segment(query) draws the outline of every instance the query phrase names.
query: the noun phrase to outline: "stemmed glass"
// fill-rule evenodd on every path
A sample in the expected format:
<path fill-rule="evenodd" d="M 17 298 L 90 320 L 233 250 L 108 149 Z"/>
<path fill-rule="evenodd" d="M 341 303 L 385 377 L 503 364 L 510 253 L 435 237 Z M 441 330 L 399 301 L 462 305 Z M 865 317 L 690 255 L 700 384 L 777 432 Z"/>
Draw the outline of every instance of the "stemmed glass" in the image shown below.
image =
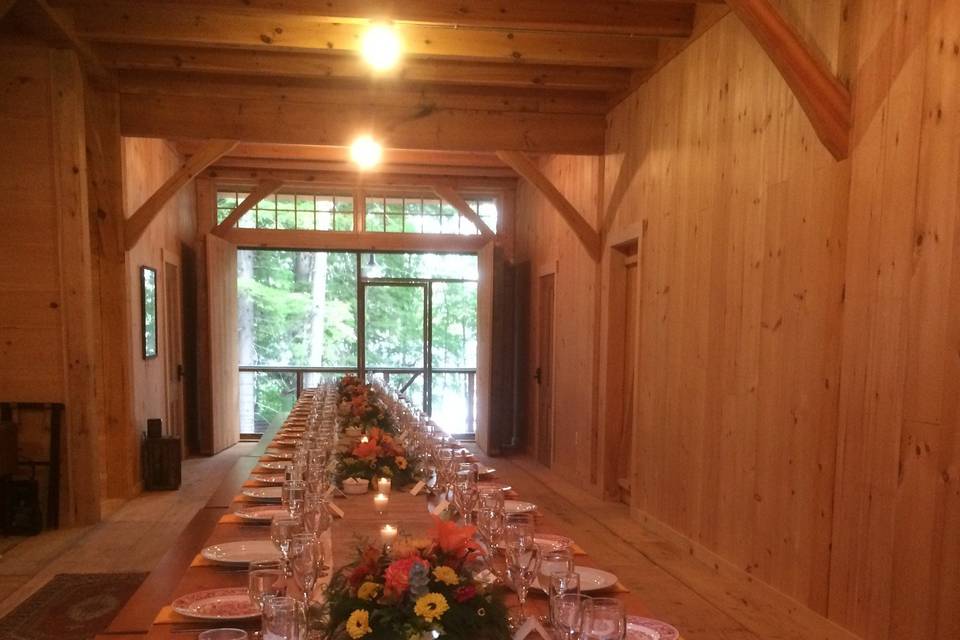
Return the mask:
<path fill-rule="evenodd" d="M 291 517 L 301 514 L 306 492 L 306 483 L 299 480 L 285 482 L 281 490 L 281 502 L 283 507 L 287 510 Z"/>
<path fill-rule="evenodd" d="M 326 499 L 321 495 L 309 495 L 304 502 L 302 519 L 304 532 L 319 536 L 329 529 L 333 521 L 333 517 L 330 512 Z"/>
<path fill-rule="evenodd" d="M 536 575 L 540 560 L 540 550 L 534 540 L 533 526 L 515 526 L 507 529 L 506 544 L 507 573 L 516 591 L 520 605 L 517 626 L 522 625 L 526 619 L 525 606 L 528 590 Z"/>
<path fill-rule="evenodd" d="M 290 551 L 291 567 L 294 580 L 303 598 L 302 602 L 306 607 L 308 605 L 315 586 L 323 571 L 325 554 L 322 542 L 315 535 L 308 533 L 301 533 L 294 535 L 290 545 Z"/>
<path fill-rule="evenodd" d="M 580 640 L 623 640 L 626 632 L 626 623 L 624 607 L 622 602 L 614 598 L 592 598 L 583 606 L 582 625 L 580 635 Z"/>
<path fill-rule="evenodd" d="M 473 513 L 476 508 L 479 497 L 476 474 L 473 470 L 467 469 L 462 469 L 457 471 L 456 480 L 454 484 L 454 502 L 458 512 L 460 513 L 467 524 L 471 522 Z"/>
<path fill-rule="evenodd" d="M 491 553 L 499 543 L 504 531 L 505 522 L 503 493 L 498 489 L 488 491 L 481 491 L 479 498 L 480 504 L 477 513 L 477 527 L 481 537 Z"/>
<path fill-rule="evenodd" d="M 297 533 L 301 533 L 303 529 L 302 517 L 294 517 L 287 514 L 279 514 L 272 519 L 271 524 L 271 540 L 281 553 L 283 561 L 285 567 L 289 566 L 289 555 L 290 545 L 293 538 Z"/>
<path fill-rule="evenodd" d="M 261 612 L 265 598 L 275 596 L 284 595 L 285 589 L 285 572 L 278 561 L 255 561 L 250 563 L 248 571 L 248 592 L 251 600 Z"/>

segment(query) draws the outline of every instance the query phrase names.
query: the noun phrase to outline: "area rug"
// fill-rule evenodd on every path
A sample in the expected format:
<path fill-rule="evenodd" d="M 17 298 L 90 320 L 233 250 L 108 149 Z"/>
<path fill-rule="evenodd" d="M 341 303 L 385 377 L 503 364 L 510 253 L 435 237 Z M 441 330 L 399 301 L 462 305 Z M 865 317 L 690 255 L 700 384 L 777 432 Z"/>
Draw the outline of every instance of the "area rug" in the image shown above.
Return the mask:
<path fill-rule="evenodd" d="M 116 573 L 112 574 L 58 574 L 39 590 L 0 621 L 0 640 L 86 640 L 105 630 L 114 617 L 144 580 L 146 573 Z"/>

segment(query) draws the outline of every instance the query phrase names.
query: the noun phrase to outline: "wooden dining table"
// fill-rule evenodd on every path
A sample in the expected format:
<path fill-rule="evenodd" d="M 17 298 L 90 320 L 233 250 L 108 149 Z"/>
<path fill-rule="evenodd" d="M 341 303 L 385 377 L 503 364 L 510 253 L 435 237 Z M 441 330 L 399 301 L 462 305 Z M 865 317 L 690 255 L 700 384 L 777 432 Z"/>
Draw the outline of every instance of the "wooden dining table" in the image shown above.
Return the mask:
<path fill-rule="evenodd" d="M 277 435 L 286 433 L 304 420 L 310 398 L 308 394 L 301 397 L 282 427 L 268 431 L 250 454 L 239 459 L 209 500 L 177 538 L 171 548 L 99 638 L 103 640 L 194 638 L 204 629 L 224 626 L 256 628 L 259 621 L 226 624 L 186 618 L 172 612 L 169 605 L 178 597 L 203 590 L 231 587 L 243 587 L 248 583 L 246 570 L 213 564 L 198 555 L 207 546 L 227 542 L 269 539 L 269 525 L 242 520 L 233 514 L 237 510 L 258 504 L 241 493 L 245 486 L 258 486 L 254 472 L 269 473 L 259 463 L 270 459 L 267 453 Z M 343 512 L 343 518 L 335 518 L 328 535 L 329 563 L 336 569 L 353 561 L 359 541 L 379 542 L 380 529 L 387 523 L 397 527 L 401 536 L 410 535 L 420 537 L 427 535 L 434 523 L 430 513 L 437 499 L 424 492 L 415 496 L 398 488 L 391 493 L 387 511 L 381 515 L 374 508 L 372 492 L 361 495 L 335 498 L 334 502 Z M 619 582 L 608 590 L 590 594 L 615 597 L 623 601 L 628 614 L 646 616 L 646 609 L 641 601 Z M 543 613 L 546 609 L 546 596 L 531 588 L 527 604 L 530 613 Z M 575 541 L 576 565 L 595 566 L 588 553 L 589 541 Z M 537 517 L 537 532 L 564 535 L 562 527 L 545 525 L 543 517 Z M 615 572 L 617 567 L 598 567 Z"/>

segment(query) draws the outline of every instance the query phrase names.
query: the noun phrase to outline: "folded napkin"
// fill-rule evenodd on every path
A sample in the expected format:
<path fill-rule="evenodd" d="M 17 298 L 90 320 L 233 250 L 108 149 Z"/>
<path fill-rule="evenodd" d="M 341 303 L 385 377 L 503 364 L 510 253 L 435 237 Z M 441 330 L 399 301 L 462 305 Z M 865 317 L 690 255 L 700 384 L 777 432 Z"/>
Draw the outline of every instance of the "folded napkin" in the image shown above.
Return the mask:
<path fill-rule="evenodd" d="M 512 636 L 513 640 L 522 640 L 525 638 L 541 638 L 544 640 L 549 640 L 553 637 L 541 624 L 536 616 L 530 616 L 515 632 Z"/>
<path fill-rule="evenodd" d="M 201 555 L 202 554 L 197 554 L 192 561 L 190 565 L 192 567 L 204 567 L 223 566 L 218 563 L 208 560 Z"/>

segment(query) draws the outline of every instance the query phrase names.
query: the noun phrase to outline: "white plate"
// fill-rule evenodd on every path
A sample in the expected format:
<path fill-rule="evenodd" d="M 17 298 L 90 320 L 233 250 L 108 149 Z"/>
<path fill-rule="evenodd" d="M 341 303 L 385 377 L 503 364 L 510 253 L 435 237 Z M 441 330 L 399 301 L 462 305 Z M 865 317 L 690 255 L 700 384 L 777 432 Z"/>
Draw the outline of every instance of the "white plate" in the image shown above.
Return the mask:
<path fill-rule="evenodd" d="M 281 498 L 282 486 L 272 486 L 270 487 L 249 487 L 242 490 L 242 495 L 264 502 L 280 502 Z"/>
<path fill-rule="evenodd" d="M 263 461 L 259 463 L 259 466 L 272 471 L 284 471 L 291 463 L 287 461 Z"/>
<path fill-rule="evenodd" d="M 285 481 L 285 473 L 273 473 L 261 474 L 253 473 L 250 478 L 252 480 L 267 485 L 282 485 Z"/>
<path fill-rule="evenodd" d="M 275 515 L 287 514 L 287 510 L 282 507 L 272 507 L 262 506 L 243 509 L 234 512 L 235 515 L 246 520 L 258 522 L 267 522 L 271 521 Z"/>
<path fill-rule="evenodd" d="M 496 469 L 492 467 L 489 467 L 485 465 L 478 463 L 477 465 L 478 471 L 478 475 L 482 476 L 491 475 L 495 473 Z"/>
<path fill-rule="evenodd" d="M 627 616 L 627 627 L 626 640 L 679 640 L 680 636 L 678 630 L 666 623 L 657 620 L 635 616 Z"/>
<path fill-rule="evenodd" d="M 513 488 L 509 484 L 497 481 L 481 481 L 477 483 L 478 490 L 485 488 L 490 490 L 494 490 L 498 489 L 504 493 L 508 492 Z"/>
<path fill-rule="evenodd" d="M 206 560 L 220 564 L 235 565 L 245 565 L 255 561 L 261 561 L 276 560 L 280 558 L 280 553 L 270 540 L 252 540 L 223 543 L 209 546 L 201 550 L 201 556 Z"/>
<path fill-rule="evenodd" d="M 589 592 L 607 589 L 616 585 L 618 581 L 617 576 L 609 572 L 594 568 L 577 565 L 574 570 L 580 575 L 580 588 L 581 592 Z M 543 589 L 539 584 L 538 579 L 535 579 L 532 586 L 543 591 Z"/>
<path fill-rule="evenodd" d="M 267 450 L 265 455 L 276 460 L 292 460 L 293 456 L 293 452 L 291 451 Z"/>
<path fill-rule="evenodd" d="M 537 508 L 535 504 L 529 502 L 514 500 L 504 500 L 504 510 L 505 514 L 530 513 L 534 512 Z"/>
<path fill-rule="evenodd" d="M 239 620 L 259 617 L 260 613 L 256 606 L 251 600 L 246 587 L 230 588 L 207 590 L 186 595 L 179 598 L 172 603 L 171 608 L 180 615 L 203 620 Z"/>

